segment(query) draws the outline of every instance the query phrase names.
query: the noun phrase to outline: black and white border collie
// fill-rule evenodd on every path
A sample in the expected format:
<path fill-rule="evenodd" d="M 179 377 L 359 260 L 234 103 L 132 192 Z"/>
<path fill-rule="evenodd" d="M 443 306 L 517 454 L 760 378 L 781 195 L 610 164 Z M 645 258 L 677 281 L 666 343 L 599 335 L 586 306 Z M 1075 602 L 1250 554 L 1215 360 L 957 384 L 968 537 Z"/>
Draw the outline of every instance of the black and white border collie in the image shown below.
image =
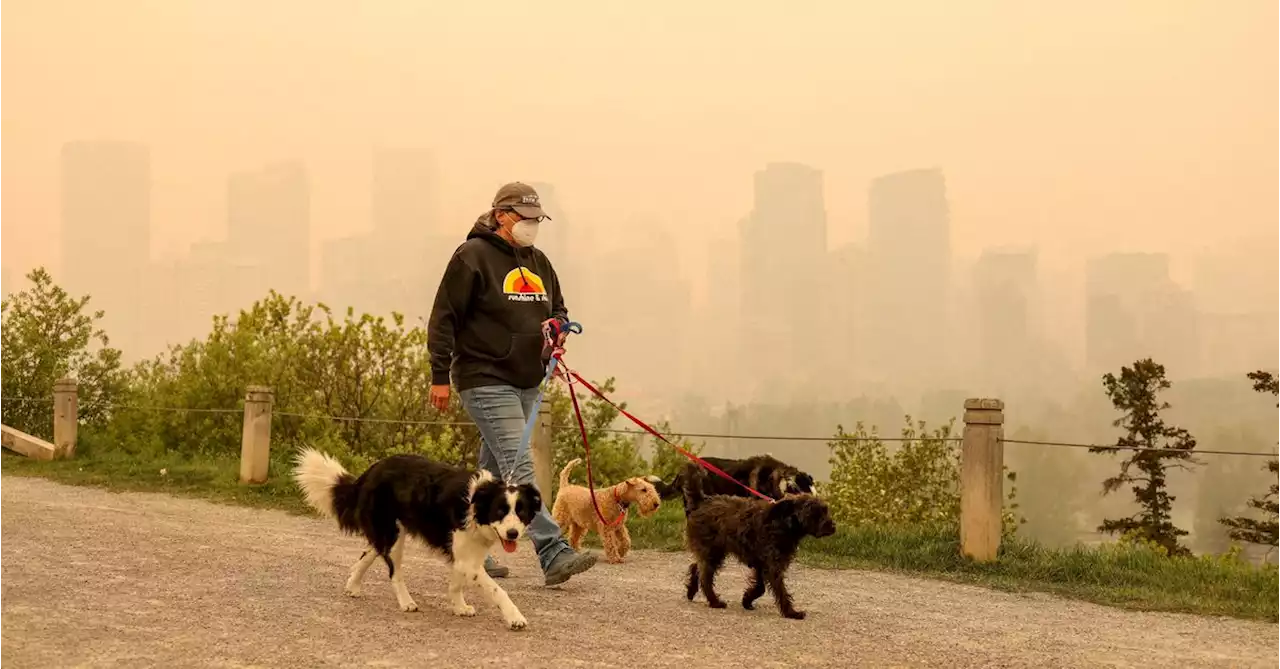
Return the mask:
<path fill-rule="evenodd" d="M 344 592 L 359 597 L 364 573 L 379 556 L 386 562 L 399 607 L 404 611 L 419 610 L 404 582 L 401 569 L 405 535 L 416 536 L 441 553 L 453 564 L 448 594 L 454 615 L 475 616 L 475 608 L 467 604 L 462 593 L 466 584 L 475 583 L 500 610 L 510 630 L 524 629 L 528 623 L 503 589 L 485 571 L 483 561 L 496 542 L 512 553 L 543 501 L 534 485 L 509 486 L 485 471 L 478 472 L 429 460 L 418 455 L 396 455 L 378 461 L 358 477 L 349 474 L 337 460 L 309 447 L 298 454 L 294 476 L 309 505 L 325 515 L 336 519 L 343 532 L 362 535 L 369 545 L 352 568 Z"/>

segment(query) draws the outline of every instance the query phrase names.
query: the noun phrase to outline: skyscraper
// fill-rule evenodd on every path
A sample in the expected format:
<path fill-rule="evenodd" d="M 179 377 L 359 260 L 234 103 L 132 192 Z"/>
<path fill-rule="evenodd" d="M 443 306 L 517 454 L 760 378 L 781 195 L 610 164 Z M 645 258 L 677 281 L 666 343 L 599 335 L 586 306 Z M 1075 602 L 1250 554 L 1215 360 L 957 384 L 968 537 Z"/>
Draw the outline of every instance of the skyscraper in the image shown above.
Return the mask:
<path fill-rule="evenodd" d="M 151 200 L 151 165 L 149 149 L 145 144 L 119 141 L 75 141 L 63 145 L 61 155 L 61 210 L 63 276 L 54 279 L 74 295 L 91 294 L 90 308 L 105 311 L 103 326 L 116 344 L 126 347 L 137 342 L 143 327 L 139 299 L 146 289 L 150 257 Z"/>
<path fill-rule="evenodd" d="M 826 266 L 826 217 L 823 176 L 820 170 L 798 163 L 771 163 L 754 175 L 754 208 L 739 225 L 742 257 L 738 287 L 744 336 L 752 347 L 772 352 L 760 360 L 758 387 L 783 396 L 791 396 L 820 372 L 824 334 L 820 328 L 811 327 L 812 318 L 823 306 L 823 284 Z M 728 282 L 710 286 L 711 291 L 733 289 Z M 785 387 L 787 381 L 798 384 L 796 388 Z"/>
<path fill-rule="evenodd" d="M 864 314 L 868 363 L 876 378 L 884 381 L 915 386 L 936 385 L 936 377 L 948 374 L 948 342 L 951 250 L 949 210 L 944 177 L 941 169 L 919 169 L 881 176 L 872 181 L 869 189 L 868 284 L 868 313 Z"/>
<path fill-rule="evenodd" d="M 1008 389 L 1010 385 L 1028 372 L 1032 356 L 1032 305 L 1036 303 L 1037 287 L 1037 254 L 1033 249 L 986 249 L 973 267 L 974 298 L 976 309 L 980 365 L 985 382 L 995 382 L 998 389 Z"/>
<path fill-rule="evenodd" d="M 1197 311 L 1190 293 L 1175 284 L 1170 277 L 1168 255 L 1161 253 L 1114 253 L 1089 260 L 1087 268 L 1086 283 L 1086 357 L 1090 371 L 1115 372 L 1141 358 L 1151 357 L 1169 368 L 1171 375 L 1184 375 L 1197 372 L 1199 367 Z"/>
<path fill-rule="evenodd" d="M 415 322 L 429 313 L 438 283 L 452 251 L 463 242 L 471 224 L 468 220 L 441 221 L 439 213 L 437 168 L 434 155 L 427 149 L 408 147 L 380 147 L 373 151 L 370 196 L 373 229 L 369 233 L 327 241 L 322 249 L 321 272 L 322 298 L 336 308 L 354 307 L 358 311 L 381 315 L 398 312 Z"/>
<path fill-rule="evenodd" d="M 261 267 L 261 275 L 265 282 L 260 291 L 262 297 L 271 289 L 284 295 L 305 298 L 310 293 L 310 183 L 304 165 L 290 162 L 274 164 L 257 171 L 234 174 L 229 178 L 227 199 L 228 239 L 231 254 L 238 264 Z"/>

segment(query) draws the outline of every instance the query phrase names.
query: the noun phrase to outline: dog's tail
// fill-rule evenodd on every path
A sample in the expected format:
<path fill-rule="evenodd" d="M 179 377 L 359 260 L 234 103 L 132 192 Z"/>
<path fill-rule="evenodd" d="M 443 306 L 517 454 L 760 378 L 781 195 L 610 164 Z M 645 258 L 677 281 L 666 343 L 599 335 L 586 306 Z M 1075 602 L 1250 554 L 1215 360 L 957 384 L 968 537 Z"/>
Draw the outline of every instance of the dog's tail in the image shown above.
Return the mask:
<path fill-rule="evenodd" d="M 305 448 L 298 454 L 293 476 L 309 505 L 325 516 L 336 518 L 343 529 L 355 530 L 354 512 L 356 505 L 356 479 L 337 460 L 312 448 Z"/>
<path fill-rule="evenodd" d="M 581 463 L 581 459 L 577 459 L 575 458 L 567 463 L 561 471 L 559 475 L 559 485 L 562 490 L 564 488 L 570 484 L 569 478 L 571 472 L 577 465 Z"/>
<path fill-rule="evenodd" d="M 678 473 L 672 480 L 670 484 L 666 483 L 659 477 L 655 475 L 649 475 L 644 478 L 654 486 L 658 493 L 661 500 L 666 501 L 678 497 L 681 493 L 682 477 Z"/>
<path fill-rule="evenodd" d="M 705 498 L 703 486 L 706 474 L 700 467 L 692 466 L 687 466 L 683 473 L 683 498 L 686 514 L 690 513 L 696 509 Z"/>

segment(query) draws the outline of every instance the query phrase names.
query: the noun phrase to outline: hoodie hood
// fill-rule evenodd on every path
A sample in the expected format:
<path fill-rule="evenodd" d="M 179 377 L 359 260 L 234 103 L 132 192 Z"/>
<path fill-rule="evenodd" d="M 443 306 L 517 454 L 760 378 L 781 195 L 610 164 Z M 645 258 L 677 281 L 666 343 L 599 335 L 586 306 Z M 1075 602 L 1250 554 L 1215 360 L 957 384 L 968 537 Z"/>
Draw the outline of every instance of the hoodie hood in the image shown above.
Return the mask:
<path fill-rule="evenodd" d="M 542 324 L 550 318 L 568 319 L 558 279 L 550 262 L 537 247 L 518 248 L 498 235 L 492 210 L 479 216 L 446 267 L 428 323 L 433 385 L 446 384 L 452 379 L 459 390 L 492 385 L 505 385 L 525 389 L 539 386 L 545 372 Z"/>
<path fill-rule="evenodd" d="M 514 256 L 516 252 L 514 246 L 497 233 L 498 223 L 491 209 L 477 218 L 472 228 L 467 235 L 467 239 L 482 239 L 504 250 Z"/>

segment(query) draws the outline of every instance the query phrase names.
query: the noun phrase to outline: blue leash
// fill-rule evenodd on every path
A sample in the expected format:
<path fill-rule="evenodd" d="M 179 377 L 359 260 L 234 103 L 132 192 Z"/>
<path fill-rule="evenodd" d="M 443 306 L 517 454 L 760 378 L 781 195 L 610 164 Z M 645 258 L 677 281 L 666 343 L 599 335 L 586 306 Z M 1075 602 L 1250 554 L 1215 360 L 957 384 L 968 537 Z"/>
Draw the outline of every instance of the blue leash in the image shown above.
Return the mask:
<path fill-rule="evenodd" d="M 527 421 L 513 461 L 513 466 L 517 466 L 527 452 L 530 446 L 533 431 L 537 423 L 541 404 L 546 390 L 553 376 L 558 364 L 558 358 L 552 355 L 549 361 L 547 370 L 542 381 L 539 385 L 539 390 Z M 580 323 L 570 321 L 564 325 L 564 331 L 571 334 L 580 334 L 584 331 Z"/>

